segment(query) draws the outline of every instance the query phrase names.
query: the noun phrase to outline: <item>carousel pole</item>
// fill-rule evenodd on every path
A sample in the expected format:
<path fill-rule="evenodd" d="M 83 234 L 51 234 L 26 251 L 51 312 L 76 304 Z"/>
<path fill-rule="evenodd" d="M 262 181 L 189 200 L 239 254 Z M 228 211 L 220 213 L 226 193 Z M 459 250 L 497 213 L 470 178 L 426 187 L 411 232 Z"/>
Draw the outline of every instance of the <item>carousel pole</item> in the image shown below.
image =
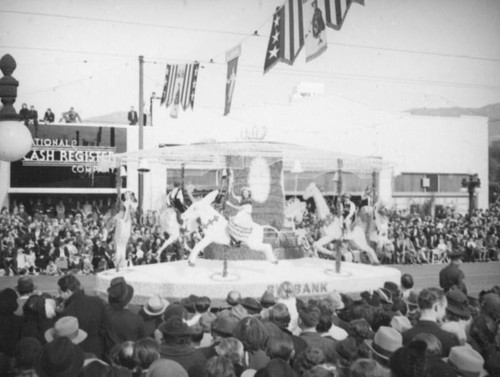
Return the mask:
<path fill-rule="evenodd" d="M 336 273 L 340 273 L 341 269 L 342 250 L 345 236 L 343 227 L 342 214 L 342 206 L 341 201 L 342 189 L 343 182 L 342 178 L 343 160 L 338 158 L 337 163 L 337 172 L 338 176 L 337 187 L 337 210 L 339 218 L 341 221 L 342 230 L 342 234 L 341 238 L 337 243 L 336 248 L 336 252 L 335 265 Z"/>

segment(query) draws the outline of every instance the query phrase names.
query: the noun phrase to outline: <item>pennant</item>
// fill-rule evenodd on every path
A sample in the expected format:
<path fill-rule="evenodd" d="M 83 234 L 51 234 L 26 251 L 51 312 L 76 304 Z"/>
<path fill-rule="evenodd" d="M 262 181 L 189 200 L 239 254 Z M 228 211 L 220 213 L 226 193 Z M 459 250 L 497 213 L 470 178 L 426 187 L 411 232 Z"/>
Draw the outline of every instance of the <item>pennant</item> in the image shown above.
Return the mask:
<path fill-rule="evenodd" d="M 195 93 L 199 68 L 199 64 L 197 61 L 196 63 L 183 65 L 173 65 L 167 64 L 165 78 L 165 82 L 161 99 L 161 104 L 165 104 L 167 108 L 173 103 L 176 105 L 180 105 L 185 110 L 189 107 L 194 108 L 194 103 Z"/>
<path fill-rule="evenodd" d="M 306 62 L 308 62 L 322 54 L 327 48 L 327 41 L 326 26 L 324 17 L 325 11 L 325 2 L 314 0 L 303 0 L 303 6 L 304 18 L 303 16 L 305 35 L 305 40 Z"/>
<path fill-rule="evenodd" d="M 303 13 L 302 8 L 302 0 L 286 0 L 284 5 L 278 8 L 274 14 L 270 37 L 268 44 L 264 66 L 264 74 L 268 71 L 279 61 L 292 65 L 304 45 Z"/>
<path fill-rule="evenodd" d="M 324 1 L 325 13 L 326 24 L 327 26 L 336 30 L 340 30 L 342 26 L 348 11 L 352 3 L 357 3 L 364 6 L 364 0 L 320 0 Z"/>
<path fill-rule="evenodd" d="M 239 45 L 234 48 L 230 50 L 226 53 L 227 71 L 226 90 L 225 103 L 224 116 L 228 114 L 230 111 L 231 104 L 235 86 L 237 70 L 238 63 L 238 59 L 241 53 L 241 45 Z"/>

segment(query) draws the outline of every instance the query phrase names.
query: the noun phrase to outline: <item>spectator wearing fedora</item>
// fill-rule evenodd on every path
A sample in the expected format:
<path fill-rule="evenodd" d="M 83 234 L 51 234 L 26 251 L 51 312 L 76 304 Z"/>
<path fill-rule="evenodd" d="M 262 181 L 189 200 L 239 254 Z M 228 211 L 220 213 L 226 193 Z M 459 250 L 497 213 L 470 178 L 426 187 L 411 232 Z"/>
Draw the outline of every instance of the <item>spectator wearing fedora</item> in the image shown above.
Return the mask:
<path fill-rule="evenodd" d="M 213 340 L 211 345 L 205 347 L 201 347 L 200 350 L 204 355 L 207 360 L 214 356 L 218 356 L 217 355 L 216 347 L 222 339 L 233 337 L 233 334 L 237 326 L 239 321 L 234 316 L 228 315 L 219 315 L 212 321 L 210 331 Z"/>
<path fill-rule="evenodd" d="M 82 369 L 84 364 L 84 353 L 80 347 L 72 343 L 71 340 L 65 337 L 61 337 L 43 346 L 41 350 L 37 354 L 35 360 L 35 369 L 39 377 L 73 377 L 78 376 Z"/>
<path fill-rule="evenodd" d="M 438 323 L 442 321 L 446 313 L 447 301 L 445 295 L 440 289 L 434 288 L 422 289 L 418 297 L 418 305 L 421 313 L 419 321 L 410 329 L 403 333 L 403 341 L 404 345 L 408 345 L 414 337 L 416 335 L 422 333 L 429 333 L 434 335 L 438 338 L 442 345 L 442 357 L 448 357 L 451 348 L 459 345 L 459 341 L 456 335 L 442 329 Z"/>
<path fill-rule="evenodd" d="M 321 312 L 317 306 L 310 304 L 303 309 L 299 311 L 299 317 L 298 324 L 302 331 L 300 337 L 306 342 L 309 347 L 317 348 L 321 349 L 329 362 L 336 363 L 336 354 L 335 350 L 336 346 L 336 341 L 331 338 L 323 337 L 317 332 L 316 328 L 319 322 Z"/>
<path fill-rule="evenodd" d="M 391 327 L 381 326 L 375 334 L 373 340 L 370 339 L 364 340 L 370 350 L 371 358 L 376 361 L 382 366 L 389 369 L 389 361 L 394 352 L 403 346 L 403 339 L 400 333 Z"/>
<path fill-rule="evenodd" d="M 108 300 L 107 311 L 109 319 L 109 330 L 114 344 L 118 344 L 127 341 L 135 341 L 145 337 L 145 327 L 143 319 L 140 315 L 126 308 L 133 296 L 134 290 L 132 286 L 126 282 L 124 278 L 120 276 L 112 279 L 107 290 L 108 296 Z"/>
<path fill-rule="evenodd" d="M 154 338 L 154 333 L 158 326 L 162 323 L 163 319 L 162 317 L 164 313 L 169 305 L 169 302 L 158 295 L 154 295 L 148 299 L 147 303 L 140 309 L 138 313 L 142 318 L 144 322 L 145 336 Z"/>
<path fill-rule="evenodd" d="M 23 276 L 18 279 L 16 287 L 16 291 L 17 291 L 19 296 L 18 299 L 18 308 L 15 314 L 20 316 L 23 314 L 22 309 L 24 305 L 28 299 L 33 293 L 35 289 L 35 286 L 32 278 L 28 276 Z"/>
<path fill-rule="evenodd" d="M 475 377 L 485 376 L 486 374 L 483 368 L 484 364 L 484 360 L 482 356 L 476 351 L 469 346 L 458 346 L 452 348 L 447 362 L 456 372 L 458 376 Z M 498 374 L 491 374 L 492 376 L 496 376 Z"/>
<path fill-rule="evenodd" d="M 439 282 L 440 286 L 445 292 L 445 293 L 454 287 L 456 287 L 462 291 L 467 296 L 467 288 L 465 282 L 465 274 L 459 267 L 461 263 L 462 253 L 458 251 L 454 251 L 449 253 L 450 263 L 440 271 L 439 276 Z"/>
<path fill-rule="evenodd" d="M 462 346 L 467 340 L 467 335 L 466 333 L 470 324 L 471 314 L 467 296 L 461 291 L 455 288 L 446 293 L 447 303 L 445 321 L 441 327 L 444 330 L 456 334 Z"/>
<path fill-rule="evenodd" d="M 480 314 L 473 319 L 469 331 L 468 341 L 475 350 L 481 354 L 484 359 L 485 367 L 486 371 L 492 376 L 500 375 L 500 351 L 497 345 L 500 328 L 499 326 L 500 320 L 500 295 L 493 292 L 485 294 L 482 298 L 482 306 Z"/>
<path fill-rule="evenodd" d="M 260 300 L 260 303 L 263 308 L 269 308 L 276 304 L 276 299 L 272 291 L 270 290 L 266 290 L 262 296 Z"/>
<path fill-rule="evenodd" d="M 45 333 L 45 340 L 48 342 L 52 342 L 55 338 L 65 337 L 71 340 L 73 344 L 77 345 L 84 341 L 87 337 L 87 333 L 79 328 L 78 318 L 74 317 L 66 316 L 68 317 L 63 317 L 56 321 L 53 328 L 48 329 Z"/>
<path fill-rule="evenodd" d="M 17 292 L 10 288 L 6 288 L 0 292 L 0 354 L 3 353 L 9 357 L 12 357 L 13 353 L 14 347 L 21 337 L 22 325 L 23 323 L 22 318 L 14 314 L 18 306 L 17 298 L 18 298 Z"/>
<path fill-rule="evenodd" d="M 262 305 L 255 299 L 250 297 L 246 297 L 241 300 L 241 304 L 247 311 L 248 315 L 256 315 L 260 313 L 262 309 Z"/>
<path fill-rule="evenodd" d="M 172 360 L 177 362 L 187 371 L 190 376 L 195 375 L 205 368 L 206 360 L 204 355 L 201 350 L 195 348 L 190 345 L 190 338 L 191 336 L 189 328 L 185 322 L 179 316 L 173 316 L 160 325 L 159 328 L 163 335 L 163 339 L 164 343 L 160 346 L 160 354 L 162 358 Z"/>
<path fill-rule="evenodd" d="M 63 300 L 63 307 L 60 316 L 63 317 L 69 316 L 78 318 L 79 328 L 87 333 L 87 338 L 79 345 L 85 352 L 94 354 L 97 358 L 102 358 L 108 346 L 105 341 L 108 339 L 109 321 L 104 301 L 96 296 L 92 296 L 86 295 L 80 284 L 79 280 L 73 274 L 69 274 L 62 277 L 58 280 L 58 284 L 61 297 Z"/>

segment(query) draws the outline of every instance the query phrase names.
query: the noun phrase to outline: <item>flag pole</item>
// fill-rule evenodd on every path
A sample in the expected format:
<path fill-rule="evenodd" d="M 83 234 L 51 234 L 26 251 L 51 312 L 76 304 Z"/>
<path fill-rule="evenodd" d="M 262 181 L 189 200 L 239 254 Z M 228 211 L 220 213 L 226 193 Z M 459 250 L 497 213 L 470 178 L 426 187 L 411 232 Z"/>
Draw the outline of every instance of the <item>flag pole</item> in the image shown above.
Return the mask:
<path fill-rule="evenodd" d="M 144 56 L 140 55 L 139 58 L 139 123 L 139 131 L 138 135 L 139 143 L 138 148 L 140 152 L 143 149 L 144 127 L 144 82 L 143 78 L 144 62 Z M 139 212 L 141 215 L 143 210 L 144 194 L 144 181 L 143 174 L 138 173 L 138 194 L 139 208 Z"/>

